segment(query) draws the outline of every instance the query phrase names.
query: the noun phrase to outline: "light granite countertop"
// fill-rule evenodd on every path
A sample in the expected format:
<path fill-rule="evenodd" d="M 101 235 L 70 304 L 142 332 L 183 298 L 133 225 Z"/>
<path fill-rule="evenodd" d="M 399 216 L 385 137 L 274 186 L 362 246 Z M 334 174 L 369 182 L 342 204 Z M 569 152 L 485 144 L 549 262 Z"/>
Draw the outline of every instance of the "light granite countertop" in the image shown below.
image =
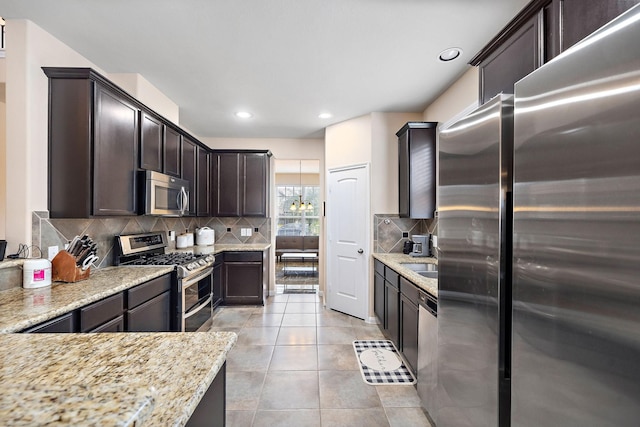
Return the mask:
<path fill-rule="evenodd" d="M 392 269 L 402 276 L 433 296 L 437 298 L 438 294 L 438 279 L 427 278 L 402 265 L 404 263 L 414 263 L 437 264 L 437 259 L 432 257 L 414 257 L 400 253 L 373 253 L 373 257 Z"/>
<path fill-rule="evenodd" d="M 88 279 L 73 283 L 54 282 L 51 286 L 34 289 L 14 288 L 0 292 L 0 333 L 17 332 L 64 314 L 132 287 L 173 271 L 173 267 L 148 267 L 108 267 L 93 271 Z"/>
<path fill-rule="evenodd" d="M 238 336 L 232 332 L 200 332 L 196 333 L 114 333 L 92 334 L 0 334 L 0 345 L 3 349 L 0 358 L 0 425 L 13 426 L 50 425 L 101 426 L 184 426 L 224 363 L 228 352 L 236 342 Z"/>
<path fill-rule="evenodd" d="M 185 248 L 171 250 L 172 253 L 173 251 L 180 252 L 192 252 L 196 254 L 218 254 L 224 252 L 248 252 L 246 251 L 256 252 L 265 251 L 271 247 L 271 243 L 252 243 L 250 244 L 217 244 L 206 246 L 192 246 Z"/>

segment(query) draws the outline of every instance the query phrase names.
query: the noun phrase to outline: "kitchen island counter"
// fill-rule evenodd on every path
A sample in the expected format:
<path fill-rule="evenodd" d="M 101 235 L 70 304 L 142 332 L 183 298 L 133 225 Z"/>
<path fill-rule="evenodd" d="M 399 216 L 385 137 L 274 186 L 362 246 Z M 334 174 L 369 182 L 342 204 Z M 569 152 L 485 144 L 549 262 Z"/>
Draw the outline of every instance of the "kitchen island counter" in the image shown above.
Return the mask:
<path fill-rule="evenodd" d="M 437 298 L 438 294 L 438 280 L 434 278 L 427 278 L 408 268 L 403 266 L 403 264 L 408 263 L 414 264 L 418 263 L 431 264 L 437 264 L 437 259 L 432 257 L 414 257 L 400 253 L 372 253 L 373 257 L 392 269 L 423 290 Z"/>
<path fill-rule="evenodd" d="M 0 334 L 0 345 L 3 349 L 0 367 L 0 387 L 3 391 L 0 401 L 0 425 L 38 425 L 59 422 L 63 425 L 121 425 L 182 426 L 186 424 L 203 396 L 224 365 L 227 354 L 238 338 L 234 332 L 203 332 L 199 333 L 114 333 L 92 334 Z"/>

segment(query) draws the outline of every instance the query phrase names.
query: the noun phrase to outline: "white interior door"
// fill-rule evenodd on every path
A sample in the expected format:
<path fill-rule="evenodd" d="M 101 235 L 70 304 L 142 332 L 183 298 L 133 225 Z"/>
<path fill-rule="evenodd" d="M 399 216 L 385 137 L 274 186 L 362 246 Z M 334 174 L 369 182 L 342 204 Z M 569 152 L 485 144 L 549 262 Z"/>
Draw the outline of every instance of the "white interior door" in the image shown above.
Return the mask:
<path fill-rule="evenodd" d="M 369 165 L 357 165 L 351 167 L 329 170 L 327 214 L 328 248 L 327 259 L 327 304 L 329 308 L 363 319 L 367 319 L 369 292 L 369 281 L 368 274 L 370 215 L 369 196 Z"/>

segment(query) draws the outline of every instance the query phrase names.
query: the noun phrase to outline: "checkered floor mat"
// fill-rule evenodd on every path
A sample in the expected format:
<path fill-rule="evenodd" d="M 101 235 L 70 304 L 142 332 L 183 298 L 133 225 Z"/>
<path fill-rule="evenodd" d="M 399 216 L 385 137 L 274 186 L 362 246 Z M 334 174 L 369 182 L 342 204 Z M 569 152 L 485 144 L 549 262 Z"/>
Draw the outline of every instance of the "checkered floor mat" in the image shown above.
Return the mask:
<path fill-rule="evenodd" d="M 408 385 L 415 384 L 416 380 L 412 373 L 405 365 L 392 342 L 387 340 L 355 340 L 353 345 L 362 375 L 365 382 L 372 385 Z"/>

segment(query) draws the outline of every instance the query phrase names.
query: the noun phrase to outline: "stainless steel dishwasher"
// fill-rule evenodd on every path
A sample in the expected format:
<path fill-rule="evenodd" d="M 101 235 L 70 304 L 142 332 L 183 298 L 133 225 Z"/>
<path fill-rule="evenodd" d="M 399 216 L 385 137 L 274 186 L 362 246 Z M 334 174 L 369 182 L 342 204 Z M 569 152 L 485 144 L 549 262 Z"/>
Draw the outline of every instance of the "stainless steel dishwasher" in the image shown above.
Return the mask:
<path fill-rule="evenodd" d="M 422 405 L 434 422 L 437 422 L 436 417 L 437 360 L 437 302 L 436 298 L 424 292 L 420 292 L 419 299 L 419 317 L 418 340 L 418 374 L 417 389 Z"/>

